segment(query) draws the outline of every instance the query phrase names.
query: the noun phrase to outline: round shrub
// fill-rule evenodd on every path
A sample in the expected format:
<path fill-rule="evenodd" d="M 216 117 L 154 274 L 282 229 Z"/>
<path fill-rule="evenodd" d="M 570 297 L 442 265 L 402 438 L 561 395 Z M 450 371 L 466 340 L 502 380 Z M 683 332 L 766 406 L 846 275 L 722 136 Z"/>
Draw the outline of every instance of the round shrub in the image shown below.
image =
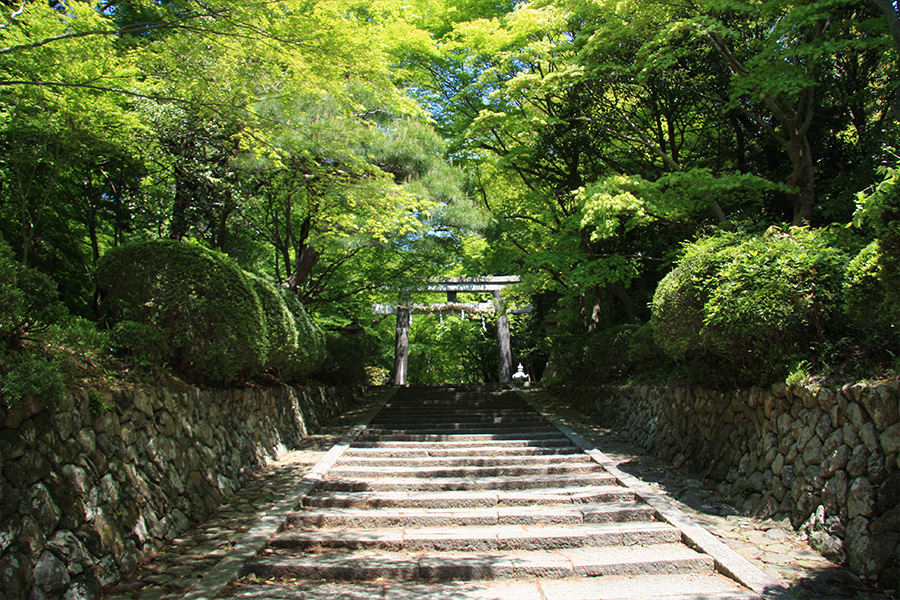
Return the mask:
<path fill-rule="evenodd" d="M 227 383 L 238 377 L 251 377 L 261 371 L 267 357 L 266 326 L 259 299 L 242 271 L 226 256 L 195 244 L 168 240 L 158 240 L 114 248 L 103 256 L 98 266 L 97 279 L 108 315 L 116 322 L 128 320 L 150 326 L 166 333 L 171 341 L 172 356 L 167 361 L 188 377 L 212 383 Z"/>
<path fill-rule="evenodd" d="M 260 302 L 265 320 L 268 346 L 268 356 L 264 368 L 282 377 L 288 377 L 297 371 L 298 333 L 295 317 L 288 308 L 283 296 L 275 286 L 255 275 L 246 273 L 252 287 Z"/>
<path fill-rule="evenodd" d="M 157 367 L 166 366 L 174 354 L 172 334 L 153 325 L 127 320 L 115 325 L 110 336 L 110 346 L 114 354 L 130 361 L 136 365 L 144 367 Z"/>
<path fill-rule="evenodd" d="M 718 379 L 736 383 L 756 383 L 778 379 L 798 355 L 805 356 L 815 342 L 823 342 L 836 327 L 846 255 L 831 245 L 828 232 L 821 230 L 793 229 L 787 232 L 774 228 L 762 236 L 724 236 L 725 244 L 716 244 L 715 238 L 703 240 L 686 248 L 685 256 L 658 288 L 652 304 L 654 332 L 658 345 L 677 360 L 693 358 L 707 362 L 710 370 L 718 370 Z"/>
<path fill-rule="evenodd" d="M 280 293 L 287 309 L 293 317 L 297 333 L 297 347 L 290 363 L 290 378 L 302 378 L 319 371 L 326 362 L 329 355 L 326 345 L 325 334 L 309 317 L 304 307 L 295 294 L 289 290 L 281 288 Z"/>
<path fill-rule="evenodd" d="M 704 309 L 710 294 L 710 282 L 724 263 L 728 261 L 733 248 L 741 243 L 742 238 L 731 232 L 705 238 L 686 246 L 683 256 L 675 268 L 664 277 L 658 285 L 652 301 L 652 314 L 651 325 L 656 343 L 671 357 L 681 361 L 704 351 L 704 341 L 701 335 L 705 317 Z"/>

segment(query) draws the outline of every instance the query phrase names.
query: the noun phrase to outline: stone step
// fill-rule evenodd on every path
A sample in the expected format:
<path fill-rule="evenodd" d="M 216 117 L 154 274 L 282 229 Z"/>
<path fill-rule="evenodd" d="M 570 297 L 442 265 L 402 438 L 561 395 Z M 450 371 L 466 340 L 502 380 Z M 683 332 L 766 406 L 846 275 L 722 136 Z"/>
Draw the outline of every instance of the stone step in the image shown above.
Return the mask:
<path fill-rule="evenodd" d="M 438 467 L 392 467 L 336 466 L 329 471 L 329 476 L 341 478 L 409 477 L 444 477 L 459 478 L 502 477 L 536 475 L 590 473 L 603 470 L 598 464 L 591 462 L 573 463 L 529 464 L 515 465 Z"/>
<path fill-rule="evenodd" d="M 735 600 L 761 600 L 757 595 L 744 591 L 730 579 L 717 575 L 650 575 L 637 578 L 625 576 L 612 576 L 601 579 L 589 578 L 573 578 L 557 580 L 528 579 L 515 581 L 459 581 L 422 583 L 388 581 L 369 583 L 330 583 L 299 581 L 287 583 L 261 583 L 245 580 L 238 584 L 228 597 L 237 600 L 406 600 L 426 598 L 461 600 Z"/>
<path fill-rule="evenodd" d="M 380 441 L 376 438 L 364 439 L 355 441 L 350 451 L 360 449 L 389 448 L 398 450 L 413 449 L 444 449 L 448 451 L 467 448 L 493 449 L 516 448 L 550 448 L 571 447 L 571 441 L 563 436 L 557 436 L 543 439 L 514 439 L 498 440 L 485 438 L 470 440 L 411 441 L 407 440 Z"/>
<path fill-rule="evenodd" d="M 315 488 L 316 492 L 329 491 L 443 491 L 466 490 L 527 490 L 536 491 L 544 489 L 607 485 L 614 485 L 617 480 L 603 470 L 587 474 L 533 475 L 521 477 L 439 478 L 400 478 L 390 477 L 368 478 L 335 478 L 329 477 L 319 482 Z"/>
<path fill-rule="evenodd" d="M 352 447 L 344 453 L 343 458 L 387 457 L 398 458 L 429 457 L 472 457 L 562 455 L 579 454 L 583 455 L 582 451 L 575 446 L 571 445 L 551 447 L 497 447 L 481 446 L 454 448 L 446 448 L 438 446 L 400 447 L 388 446 L 378 447 Z"/>
<path fill-rule="evenodd" d="M 417 436 L 426 435 L 507 435 L 514 434 L 517 438 L 528 437 L 532 434 L 540 434 L 549 433 L 558 434 L 558 430 L 546 424 L 539 423 L 525 426 L 514 424 L 499 424 L 480 425 L 472 424 L 461 427 L 456 427 L 448 425 L 439 425 L 431 426 L 425 423 L 421 426 L 399 427 L 368 427 L 364 435 L 368 436 L 383 435 L 389 436 L 400 435 L 413 435 Z"/>
<path fill-rule="evenodd" d="M 463 409 L 447 407 L 437 410 L 419 410 L 408 408 L 393 410 L 388 406 L 377 416 L 369 424 L 377 424 L 401 422 L 406 422 L 414 424 L 424 421 L 461 423 L 508 422 L 523 422 L 545 421 L 541 415 L 530 409 L 525 408 L 515 409 L 486 409 L 475 411 L 467 408 Z"/>
<path fill-rule="evenodd" d="M 286 520 L 287 527 L 318 527 L 322 528 L 355 527 L 472 527 L 499 525 L 547 525 L 595 523 L 617 523 L 650 521 L 655 518 L 655 511 L 645 504 L 632 501 L 623 501 L 615 504 L 572 504 L 565 506 L 501 506 L 464 509 L 460 508 L 434 509 L 407 507 L 394 507 L 377 510 L 354 507 L 328 507 L 308 508 L 290 514 Z"/>
<path fill-rule="evenodd" d="M 681 544 L 656 544 L 648 546 L 606 546 L 587 548 L 569 548 L 550 551 L 467 552 L 456 551 L 436 552 L 399 552 L 364 550 L 313 552 L 301 554 L 281 554 L 273 551 L 245 564 L 244 573 L 264 578 L 283 578 L 324 579 L 334 581 L 373 581 L 377 579 L 410 580 L 452 580 L 515 579 L 535 577 L 550 578 L 657 575 L 661 574 L 712 573 L 714 560 Z"/>
<path fill-rule="evenodd" d="M 545 430 L 527 432 L 483 433 L 478 434 L 474 433 L 437 434 L 419 433 L 392 433 L 370 434 L 365 432 L 357 438 L 357 442 L 400 442 L 404 441 L 445 443 L 450 442 L 518 441 L 527 443 L 537 441 L 548 440 L 569 441 L 558 430 L 549 428 Z"/>
<path fill-rule="evenodd" d="M 458 491 L 436 492 L 327 492 L 310 494 L 303 499 L 303 505 L 307 507 L 382 508 L 395 507 L 446 508 L 462 508 L 508 506 L 541 506 L 545 505 L 632 502 L 635 497 L 634 492 L 625 487 L 615 486 L 594 486 L 570 493 L 536 493 L 529 491 Z"/>
<path fill-rule="evenodd" d="M 531 465 L 577 463 L 587 463 L 594 464 L 590 457 L 582 453 L 570 453 L 566 454 L 552 454 L 548 455 L 538 454 L 523 456 L 466 456 L 450 455 L 446 456 L 398 457 L 344 455 L 336 464 L 337 468 L 351 466 L 360 468 L 379 467 L 408 467 L 425 468 L 462 466 L 469 467 L 520 465 Z"/>
<path fill-rule="evenodd" d="M 606 524 L 567 526 L 503 526 L 436 528 L 356 528 L 287 530 L 270 539 L 268 547 L 302 549 L 377 549 L 393 551 L 422 551 L 426 550 L 461 551 L 551 550 L 589 546 L 671 544 L 681 542 L 681 534 L 675 527 L 659 522 Z"/>

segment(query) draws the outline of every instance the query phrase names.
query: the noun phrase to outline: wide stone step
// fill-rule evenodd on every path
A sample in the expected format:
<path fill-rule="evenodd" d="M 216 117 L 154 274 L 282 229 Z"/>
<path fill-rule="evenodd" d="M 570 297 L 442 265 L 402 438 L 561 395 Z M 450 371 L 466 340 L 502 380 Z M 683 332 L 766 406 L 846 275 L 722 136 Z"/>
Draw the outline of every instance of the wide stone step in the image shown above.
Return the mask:
<path fill-rule="evenodd" d="M 426 423 L 483 423 L 506 422 L 546 422 L 542 416 L 532 410 L 522 409 L 488 410 L 473 411 L 468 409 L 454 409 L 446 408 L 439 411 L 424 411 L 407 409 L 394 411 L 387 409 L 373 419 L 370 425 L 405 423 L 415 424 Z"/>
<path fill-rule="evenodd" d="M 318 527 L 322 528 L 357 527 L 472 527 L 500 525 L 551 525 L 593 523 L 618 523 L 652 521 L 655 517 L 655 511 L 645 504 L 632 501 L 623 501 L 615 504 L 580 504 L 540 506 L 497 506 L 493 507 L 433 509 L 409 507 L 394 507 L 377 510 L 355 507 L 327 507 L 309 508 L 292 513 L 287 517 L 286 527 Z"/>
<path fill-rule="evenodd" d="M 658 522 L 564 526 L 500 526 L 441 528 L 359 528 L 286 530 L 269 540 L 269 547 L 303 549 L 317 548 L 404 550 L 420 551 L 425 550 L 458 551 L 552 550 L 564 548 L 617 545 L 624 546 L 675 543 L 681 542 L 681 534 L 676 528 Z"/>
<path fill-rule="evenodd" d="M 496 449 L 513 448 L 571 448 L 571 441 L 562 436 L 547 437 L 543 439 L 518 439 L 514 438 L 495 440 L 486 436 L 470 440 L 440 440 L 436 441 L 402 440 L 382 441 L 374 437 L 357 439 L 350 451 L 361 449 L 389 448 L 398 450 L 411 449 L 445 449 L 449 451 L 457 449 L 474 448 L 485 449 L 492 448 Z"/>
<path fill-rule="evenodd" d="M 761 600 L 757 595 L 744 591 L 731 580 L 718 575 L 650 575 L 637 578 L 625 576 L 612 576 L 599 580 L 591 578 L 573 578 L 557 580 L 530 579 L 513 581 L 497 580 L 434 582 L 424 583 L 416 582 L 330 583 L 299 581 L 287 583 L 259 583 L 244 580 L 234 589 L 230 598 L 241 600 L 403 600 L 430 598 L 464 600 Z"/>
<path fill-rule="evenodd" d="M 354 458 L 408 458 L 431 457 L 491 457 L 567 455 L 574 454 L 583 456 L 581 450 L 574 446 L 570 445 L 551 447 L 499 447 L 481 446 L 454 448 L 448 448 L 432 446 L 405 447 L 399 448 L 388 445 L 380 447 L 352 447 L 343 454 L 343 460 Z"/>
<path fill-rule="evenodd" d="M 355 581 L 372 581 L 377 579 L 412 580 L 456 580 L 542 578 L 595 577 L 619 575 L 636 576 L 666 574 L 711 573 L 715 564 L 712 558 L 679 544 L 657 544 L 648 546 L 613 546 L 561 549 L 550 551 L 465 552 L 398 552 L 365 550 L 318 552 L 299 554 L 279 554 L 274 551 L 246 564 L 243 572 L 265 578 L 294 577 L 298 578 Z"/>
<path fill-rule="evenodd" d="M 588 487 L 602 485 L 615 485 L 616 479 L 604 471 L 597 471 L 589 474 L 559 475 L 529 475 L 525 477 L 503 477 L 455 478 L 451 477 L 413 478 L 386 477 L 372 478 L 327 478 L 319 482 L 315 488 L 317 492 L 330 491 L 436 491 L 471 490 L 530 490 L 535 491 L 551 488 Z"/>
<path fill-rule="evenodd" d="M 473 467 L 511 465 L 535 466 L 545 464 L 577 463 L 594 464 L 590 457 L 582 453 L 571 453 L 567 454 L 553 454 L 547 455 L 539 454 L 524 456 L 461 456 L 451 455 L 443 456 L 405 457 L 397 457 L 345 455 L 337 464 L 337 469 L 347 466 L 360 467 L 409 467 L 424 468 L 460 466 Z"/>
<path fill-rule="evenodd" d="M 625 487 L 613 486 L 597 486 L 584 488 L 568 493 L 535 493 L 531 491 L 461 491 L 439 492 L 330 492 L 311 494 L 304 498 L 303 505 L 310 507 L 333 507 L 376 508 L 397 507 L 452 508 L 490 507 L 501 505 L 508 506 L 517 506 L 586 503 L 627 502 L 633 501 L 635 497 L 634 492 Z"/>
<path fill-rule="evenodd" d="M 451 477 L 455 478 L 502 477 L 536 475 L 587 473 L 599 471 L 603 468 L 592 462 L 575 463 L 533 464 L 498 466 L 417 467 L 377 467 L 337 466 L 330 470 L 329 475 L 334 477 L 347 478 L 407 477 Z"/>
<path fill-rule="evenodd" d="M 455 442 L 515 441 L 526 442 L 531 442 L 543 440 L 556 440 L 568 442 L 567 438 L 561 435 L 558 430 L 548 428 L 538 431 L 520 432 L 520 431 L 500 433 L 454 433 L 440 434 L 418 433 L 389 433 L 375 434 L 363 433 L 356 442 L 400 442 L 404 441 L 450 443 Z"/>
<path fill-rule="evenodd" d="M 380 436 L 409 435 L 505 435 L 514 434 L 517 439 L 527 438 L 534 434 L 552 433 L 558 436 L 558 431 L 545 424 L 537 424 L 525 426 L 499 423 L 486 425 L 471 424 L 466 426 L 438 425 L 433 426 L 427 425 L 407 427 L 375 427 L 367 428 L 365 435 L 368 437 L 376 435 Z"/>

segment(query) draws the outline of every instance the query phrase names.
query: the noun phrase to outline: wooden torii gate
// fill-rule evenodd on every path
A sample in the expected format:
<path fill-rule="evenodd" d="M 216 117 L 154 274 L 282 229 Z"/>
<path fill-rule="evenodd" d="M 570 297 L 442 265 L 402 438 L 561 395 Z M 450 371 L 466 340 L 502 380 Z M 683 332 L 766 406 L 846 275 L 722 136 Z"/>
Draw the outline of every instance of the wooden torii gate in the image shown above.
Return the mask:
<path fill-rule="evenodd" d="M 410 314 L 431 314 L 460 313 L 468 310 L 474 313 L 497 312 L 502 310 L 500 292 L 505 286 L 521 282 L 520 276 L 487 276 L 485 277 L 450 277 L 429 280 L 419 291 L 447 293 L 447 302 L 443 303 L 418 306 L 407 304 L 398 306 L 379 304 L 373 305 L 373 313 L 381 315 L 397 314 L 397 318 L 393 380 L 394 385 L 406 385 L 408 372 L 409 342 Z M 499 373 L 499 380 L 504 383 L 511 382 L 513 370 L 509 325 L 507 313 L 527 313 L 531 311 L 531 306 L 525 306 L 502 312 L 498 319 L 497 330 Z M 494 301 L 490 303 L 458 303 L 457 298 L 459 293 L 493 292 Z"/>

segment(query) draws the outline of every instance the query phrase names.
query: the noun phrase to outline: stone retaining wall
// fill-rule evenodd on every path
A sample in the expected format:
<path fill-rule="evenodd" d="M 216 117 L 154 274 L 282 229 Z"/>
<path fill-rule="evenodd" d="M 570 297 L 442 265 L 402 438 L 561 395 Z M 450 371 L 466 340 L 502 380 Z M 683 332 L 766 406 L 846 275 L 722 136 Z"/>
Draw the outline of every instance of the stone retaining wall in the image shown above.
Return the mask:
<path fill-rule="evenodd" d="M 881 579 L 886 586 L 897 588 L 900 542 L 900 381 L 886 383 L 848 385 L 839 389 L 775 386 L 770 390 L 755 389 L 722 393 L 697 388 L 634 386 L 579 387 L 567 386 L 554 390 L 554 394 L 593 416 L 600 425 L 618 431 L 656 455 L 704 477 L 736 507 L 761 517 L 789 518 L 794 527 L 808 532 L 812 545 L 833 560 L 847 564 L 859 576 Z"/>
<path fill-rule="evenodd" d="M 174 384 L 168 388 L 122 392 L 72 389 L 61 406 L 51 410 L 27 405 L 0 418 L 0 598 L 18 599 L 65 598 L 70 600 L 99 597 L 101 586 L 117 579 L 178 534 L 210 514 L 251 473 L 295 445 L 322 422 L 348 408 L 361 394 L 361 388 L 281 388 L 208 391 Z"/>

